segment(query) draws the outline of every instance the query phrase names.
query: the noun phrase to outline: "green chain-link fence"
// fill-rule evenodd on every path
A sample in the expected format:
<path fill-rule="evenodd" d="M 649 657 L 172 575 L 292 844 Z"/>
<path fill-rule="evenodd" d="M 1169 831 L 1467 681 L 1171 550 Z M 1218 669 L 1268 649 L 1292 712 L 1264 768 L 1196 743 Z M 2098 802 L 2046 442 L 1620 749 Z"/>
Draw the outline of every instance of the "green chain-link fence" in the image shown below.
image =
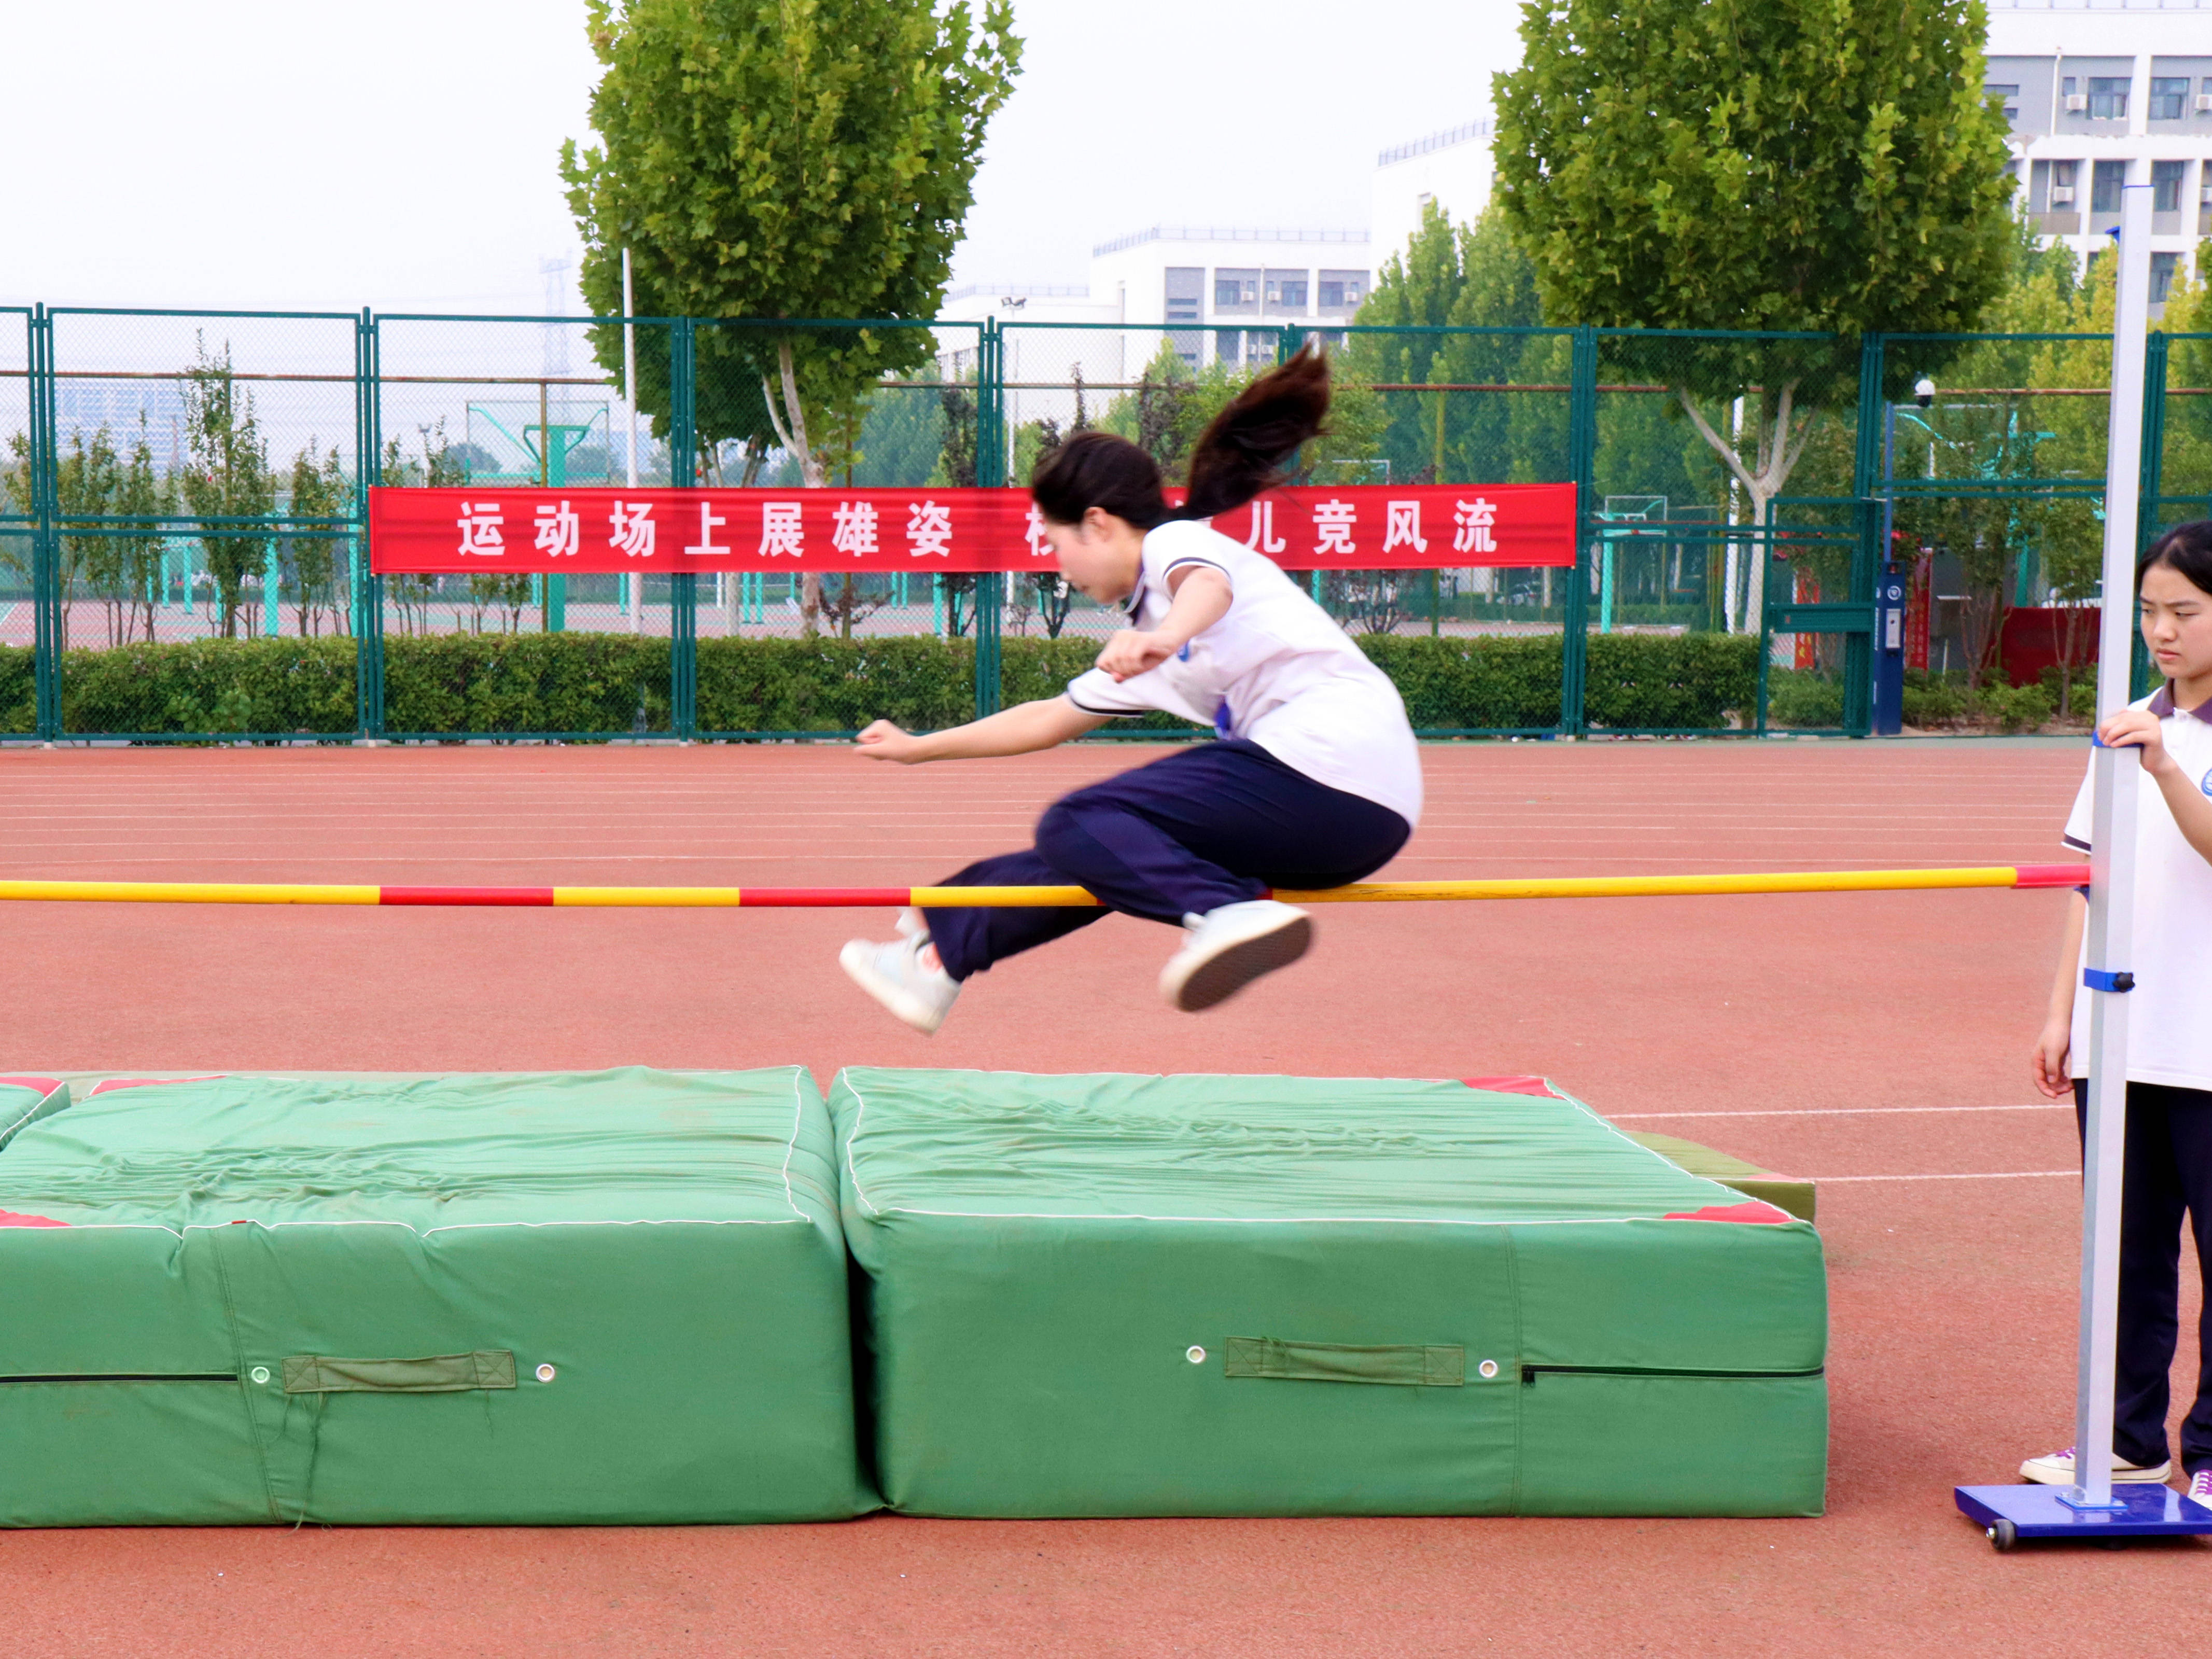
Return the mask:
<path fill-rule="evenodd" d="M 1297 458 L 1307 483 L 1576 482 L 1581 503 L 1576 568 L 1344 569 L 1300 576 L 1402 689 L 1417 727 L 1433 736 L 1869 730 L 1874 583 L 1886 555 L 1919 585 L 1931 668 L 1988 663 L 2008 611 L 2035 607 L 2085 664 L 2101 523 L 2110 340 L 2085 335 L 1835 337 L 1577 329 L 1408 329 L 492 317 L 0 308 L 0 736 L 64 742 L 833 737 L 880 715 L 933 727 L 1051 691 L 1086 665 L 1115 617 L 1049 575 L 370 576 L 364 531 L 368 484 L 805 486 L 787 405 L 773 395 L 788 358 L 825 485 L 947 487 L 1020 482 L 1050 447 L 1086 426 L 1127 435 L 1176 476 L 1203 424 L 1246 380 L 1319 332 L 1334 354 L 1339 387 L 1329 432 Z M 2212 513 L 2212 335 L 2152 337 L 2141 534 Z M 1158 737 L 1162 717 L 1117 734 Z M 635 420 L 622 366 L 635 362 Z"/>

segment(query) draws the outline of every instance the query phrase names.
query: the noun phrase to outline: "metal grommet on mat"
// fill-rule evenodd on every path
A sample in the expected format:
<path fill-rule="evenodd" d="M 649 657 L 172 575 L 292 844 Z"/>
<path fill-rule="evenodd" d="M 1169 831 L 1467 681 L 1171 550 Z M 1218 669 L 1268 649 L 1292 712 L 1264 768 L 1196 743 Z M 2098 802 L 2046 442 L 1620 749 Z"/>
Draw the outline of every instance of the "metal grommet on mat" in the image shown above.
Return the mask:
<path fill-rule="evenodd" d="M 555 1380 L 556 1370 L 555 1365 L 549 1364 L 541 1364 L 536 1368 L 534 1375 L 541 1383 L 549 1383 Z"/>
<path fill-rule="evenodd" d="M 1492 1359 L 1485 1359 L 1480 1361 L 1477 1368 L 1478 1375 L 1486 1380 L 1493 1379 L 1498 1376 L 1499 1370 L 1498 1363 Z"/>
<path fill-rule="evenodd" d="M 265 1385 L 270 1382 L 271 1374 L 268 1367 L 257 1365 L 252 1367 L 249 1374 L 252 1382 L 257 1385 Z"/>
<path fill-rule="evenodd" d="M 1185 1351 L 1185 1358 L 1192 1365 L 1203 1364 L 1206 1357 L 1206 1350 L 1201 1346 L 1193 1345 Z"/>

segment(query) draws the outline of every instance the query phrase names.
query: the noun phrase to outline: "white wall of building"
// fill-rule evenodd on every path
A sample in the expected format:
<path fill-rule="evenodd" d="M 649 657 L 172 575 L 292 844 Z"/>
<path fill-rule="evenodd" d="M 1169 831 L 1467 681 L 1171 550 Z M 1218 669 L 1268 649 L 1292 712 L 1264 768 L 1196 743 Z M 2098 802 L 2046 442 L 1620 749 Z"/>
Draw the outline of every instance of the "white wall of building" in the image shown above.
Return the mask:
<path fill-rule="evenodd" d="M 1370 235 L 1377 270 L 1393 255 L 1402 255 L 1429 205 L 1434 204 L 1455 222 L 1470 222 L 1487 206 L 1495 175 L 1493 155 L 1494 120 L 1484 118 L 1386 149 L 1379 155 L 1373 179 Z"/>
<path fill-rule="evenodd" d="M 2212 234 L 2212 0 L 1990 0 L 1986 84 L 2006 92 L 2021 204 L 2047 242 L 2063 243 L 2083 258 L 2103 245 L 2118 220 L 2118 184 L 2156 184 L 2153 231 L 2154 285 L 2193 265 L 2198 239 Z"/>

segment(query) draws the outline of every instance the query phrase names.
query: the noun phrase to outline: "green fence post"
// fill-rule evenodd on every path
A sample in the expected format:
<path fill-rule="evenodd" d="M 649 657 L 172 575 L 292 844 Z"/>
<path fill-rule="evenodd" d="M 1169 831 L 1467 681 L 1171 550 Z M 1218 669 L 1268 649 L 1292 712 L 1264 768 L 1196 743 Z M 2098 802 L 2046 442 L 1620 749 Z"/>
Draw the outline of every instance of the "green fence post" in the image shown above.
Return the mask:
<path fill-rule="evenodd" d="M 671 326 L 671 483 L 677 488 L 696 488 L 698 482 L 696 409 L 696 344 L 692 319 L 678 318 Z M 671 727 L 678 739 L 691 739 L 696 733 L 696 580 L 695 574 L 684 572 L 671 575 Z"/>
<path fill-rule="evenodd" d="M 1574 329 L 1571 343 L 1570 394 L 1570 468 L 1577 490 L 1575 562 L 1570 573 L 1563 624 L 1560 704 L 1558 731 L 1561 736 L 1582 736 L 1586 730 L 1587 620 L 1590 568 L 1588 553 L 1592 526 L 1597 420 L 1597 362 L 1595 330 L 1585 325 Z"/>
<path fill-rule="evenodd" d="M 356 486 L 354 507 L 358 565 L 354 591 L 356 657 L 356 726 L 361 739 L 382 739 L 386 731 L 384 579 L 373 572 L 368 534 L 368 506 L 369 488 L 380 483 L 380 338 L 379 324 L 370 309 L 363 308 L 356 331 Z"/>
<path fill-rule="evenodd" d="M 37 737 L 49 744 L 61 737 L 62 601 L 58 534 L 57 416 L 55 404 L 52 319 L 43 302 L 35 307 L 31 323 L 31 356 L 28 386 L 31 420 L 29 465 L 33 520 L 33 593 L 34 654 L 34 725 Z"/>
<path fill-rule="evenodd" d="M 996 319 L 986 319 L 979 345 L 977 465 L 977 484 L 988 487 L 1004 487 L 1007 482 L 1008 462 L 1004 419 L 1002 342 Z M 1000 573 L 980 573 L 975 585 L 974 707 L 977 719 L 999 712 L 1002 705 L 1001 629 L 1005 576 Z"/>
<path fill-rule="evenodd" d="M 1884 547 L 1884 503 L 1879 499 L 1885 410 L 1886 343 L 1882 334 L 1865 335 L 1861 340 L 1853 487 L 1856 534 L 1848 593 L 1850 603 L 1873 605 L 1887 549 Z M 1862 738 L 1871 735 L 1873 714 L 1874 640 L 1870 623 L 1869 631 L 1846 634 L 1844 644 L 1843 725 L 1848 735 Z"/>
<path fill-rule="evenodd" d="M 2147 339 L 2145 399 L 2142 423 L 2137 544 L 2138 558 L 2159 532 L 2162 523 L 2161 501 L 2169 336 L 2161 331 L 2153 331 Z M 2155 681 L 2147 647 L 2138 629 L 2132 633 L 2130 692 L 2134 699 L 2149 693 Z"/>

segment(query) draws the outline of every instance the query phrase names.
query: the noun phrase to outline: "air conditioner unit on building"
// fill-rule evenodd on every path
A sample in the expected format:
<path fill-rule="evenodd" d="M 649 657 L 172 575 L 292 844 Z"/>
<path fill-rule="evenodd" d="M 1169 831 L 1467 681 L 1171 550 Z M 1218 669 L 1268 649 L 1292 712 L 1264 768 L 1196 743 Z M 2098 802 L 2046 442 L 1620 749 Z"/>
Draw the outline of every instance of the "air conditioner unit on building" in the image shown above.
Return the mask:
<path fill-rule="evenodd" d="M 2071 206 L 2075 198 L 2075 187 L 2071 185 L 2053 185 L 2050 191 L 2051 203 L 2054 208 Z"/>
<path fill-rule="evenodd" d="M 2194 106 L 2197 113 L 2212 113 L 2212 93 L 2200 93 L 2196 96 Z"/>
<path fill-rule="evenodd" d="M 2087 101 L 2086 94 L 2067 94 L 2064 98 L 2064 105 L 2068 112 L 2081 112 L 2086 111 Z"/>

